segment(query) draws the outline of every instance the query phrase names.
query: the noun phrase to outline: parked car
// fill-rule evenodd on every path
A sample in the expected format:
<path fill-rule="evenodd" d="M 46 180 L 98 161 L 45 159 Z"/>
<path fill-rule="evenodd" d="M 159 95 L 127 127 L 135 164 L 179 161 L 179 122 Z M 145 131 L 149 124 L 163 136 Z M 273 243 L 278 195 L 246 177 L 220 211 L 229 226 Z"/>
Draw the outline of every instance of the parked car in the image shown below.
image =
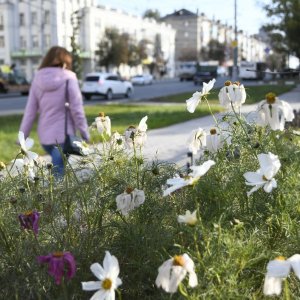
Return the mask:
<path fill-rule="evenodd" d="M 140 75 L 137 75 L 131 78 L 131 81 L 133 85 L 139 85 L 152 84 L 153 82 L 153 76 L 150 74 L 144 74 Z"/>
<path fill-rule="evenodd" d="M 208 82 L 214 78 L 218 77 L 217 76 L 217 66 L 199 66 L 197 71 L 194 75 L 193 80 L 195 85 L 201 84 L 204 82 Z"/>
<path fill-rule="evenodd" d="M 208 82 L 214 78 L 216 78 L 216 76 L 213 76 L 210 72 L 200 71 L 194 74 L 193 80 L 195 85 L 202 84 L 204 82 Z"/>
<path fill-rule="evenodd" d="M 0 93 L 17 92 L 21 93 L 21 95 L 28 95 L 30 87 L 30 85 L 25 76 L 21 71 L 14 66 L 2 65 L 0 67 Z"/>
<path fill-rule="evenodd" d="M 92 96 L 97 95 L 102 95 L 106 97 L 106 99 L 110 100 L 116 95 L 125 95 L 125 97 L 130 98 L 133 94 L 133 87 L 131 82 L 122 79 L 119 75 L 111 73 L 88 73 L 85 78 L 82 86 L 81 91 L 85 99 L 86 100 L 90 100 Z"/>

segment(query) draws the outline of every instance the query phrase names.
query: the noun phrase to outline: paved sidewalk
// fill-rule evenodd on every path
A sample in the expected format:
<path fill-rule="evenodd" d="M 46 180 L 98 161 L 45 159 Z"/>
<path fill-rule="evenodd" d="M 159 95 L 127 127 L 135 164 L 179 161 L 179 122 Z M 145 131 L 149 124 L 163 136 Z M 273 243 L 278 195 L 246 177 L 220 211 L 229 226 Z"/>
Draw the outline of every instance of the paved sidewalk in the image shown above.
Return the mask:
<path fill-rule="evenodd" d="M 177 163 L 180 166 L 184 166 L 188 161 L 187 154 L 188 150 L 187 145 L 187 140 L 192 130 L 196 129 L 200 127 L 208 130 L 215 124 L 212 116 L 203 117 L 167 127 L 148 131 L 148 139 L 144 150 L 144 154 L 147 159 L 153 159 L 157 158 L 159 160 L 173 162 Z M 290 103 L 294 109 L 300 110 L 300 84 L 294 89 L 287 93 L 280 95 L 278 99 L 284 100 Z M 251 105 L 242 105 L 242 113 L 248 114 L 256 110 L 257 104 Z M 220 117 L 221 114 L 215 114 L 216 118 Z M 206 105 L 204 102 L 199 105 Z"/>

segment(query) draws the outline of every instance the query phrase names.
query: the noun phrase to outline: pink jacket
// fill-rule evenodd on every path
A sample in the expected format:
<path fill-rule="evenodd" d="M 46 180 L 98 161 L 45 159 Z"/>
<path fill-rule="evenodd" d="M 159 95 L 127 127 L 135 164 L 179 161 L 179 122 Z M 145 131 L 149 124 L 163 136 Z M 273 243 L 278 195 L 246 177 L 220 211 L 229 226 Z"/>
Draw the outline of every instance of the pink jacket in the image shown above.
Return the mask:
<path fill-rule="evenodd" d="M 69 100 L 70 104 L 68 116 L 68 134 L 74 135 L 77 128 L 84 140 L 89 140 L 89 136 L 88 127 L 84 112 L 81 93 L 75 73 L 68 70 L 57 67 L 48 67 L 39 70 L 36 74 L 32 83 L 27 103 L 21 125 L 19 130 L 24 132 L 26 138 L 29 134 L 37 113 L 39 113 L 38 124 L 38 134 L 41 144 L 47 145 L 63 143 L 65 138 L 64 128 L 65 116 L 65 90 L 66 80 L 69 79 Z"/>

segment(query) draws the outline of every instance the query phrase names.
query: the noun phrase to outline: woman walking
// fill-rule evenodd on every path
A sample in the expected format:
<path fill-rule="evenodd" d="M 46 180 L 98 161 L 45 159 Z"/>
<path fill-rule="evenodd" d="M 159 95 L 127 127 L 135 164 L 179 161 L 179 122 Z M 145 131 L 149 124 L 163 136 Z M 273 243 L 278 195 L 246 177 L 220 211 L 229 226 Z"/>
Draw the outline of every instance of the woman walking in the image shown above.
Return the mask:
<path fill-rule="evenodd" d="M 62 156 L 58 146 L 63 147 L 65 136 L 64 127 L 65 129 L 65 107 L 66 85 L 68 80 L 68 90 L 69 112 L 67 122 L 68 134 L 74 135 L 77 129 L 78 129 L 83 139 L 89 141 L 89 136 L 88 127 L 83 108 L 82 96 L 79 87 L 77 78 L 75 73 L 71 71 L 72 56 L 64 47 L 54 46 L 48 52 L 44 58 L 35 76 L 31 86 L 28 100 L 20 128 L 20 131 L 24 132 L 25 139 L 29 134 L 37 114 L 39 114 L 38 121 L 38 134 L 40 142 L 45 151 L 51 156 L 55 175 L 61 177 L 64 173 L 64 166 Z"/>

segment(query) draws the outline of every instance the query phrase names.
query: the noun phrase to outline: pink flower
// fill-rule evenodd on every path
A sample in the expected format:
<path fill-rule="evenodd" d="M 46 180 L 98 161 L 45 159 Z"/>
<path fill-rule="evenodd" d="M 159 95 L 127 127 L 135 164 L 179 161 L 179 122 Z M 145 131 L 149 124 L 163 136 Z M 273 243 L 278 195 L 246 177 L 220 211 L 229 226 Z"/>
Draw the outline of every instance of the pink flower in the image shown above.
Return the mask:
<path fill-rule="evenodd" d="M 37 259 L 39 263 L 47 263 L 48 265 L 48 273 L 55 278 L 55 282 L 58 286 L 61 282 L 62 277 L 65 275 L 65 266 L 67 269 L 66 277 L 69 281 L 69 279 L 73 278 L 76 272 L 76 267 L 75 260 L 73 256 L 70 252 L 55 252 L 45 256 L 39 256 Z"/>
<path fill-rule="evenodd" d="M 38 228 L 39 214 L 37 211 L 29 211 L 22 214 L 21 213 L 18 217 L 20 222 L 20 225 L 25 229 L 32 230 L 36 236 L 38 234 L 39 226 Z"/>

